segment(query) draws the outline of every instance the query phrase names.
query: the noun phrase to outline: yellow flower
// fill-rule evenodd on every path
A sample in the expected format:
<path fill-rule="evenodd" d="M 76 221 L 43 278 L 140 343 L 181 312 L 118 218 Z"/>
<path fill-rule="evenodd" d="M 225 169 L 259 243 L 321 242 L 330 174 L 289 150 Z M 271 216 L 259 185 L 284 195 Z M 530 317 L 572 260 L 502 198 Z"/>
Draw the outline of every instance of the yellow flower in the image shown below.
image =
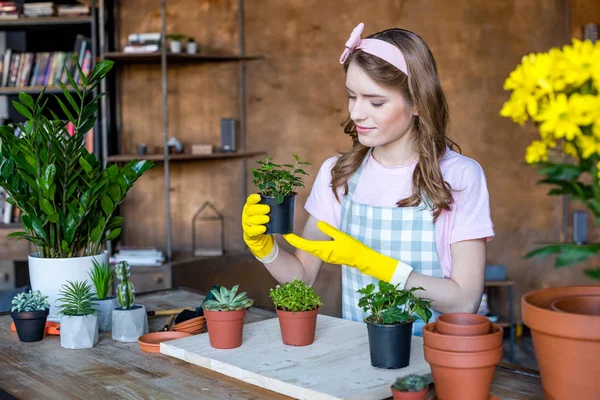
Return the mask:
<path fill-rule="evenodd" d="M 563 153 L 566 155 L 576 158 L 578 157 L 578 154 L 576 146 L 573 143 L 569 142 L 564 142 L 562 146 Z"/>
<path fill-rule="evenodd" d="M 548 161 L 548 148 L 547 144 L 542 141 L 535 140 L 537 141 L 533 141 L 527 149 L 525 159 L 528 164 L 532 164 L 537 163 L 541 161 Z"/>
<path fill-rule="evenodd" d="M 596 166 L 598 170 L 597 175 L 600 180 L 600 162 L 598 162 Z"/>
<path fill-rule="evenodd" d="M 589 40 L 581 41 L 577 39 L 573 39 L 572 45 L 563 46 L 562 52 L 563 56 L 562 61 L 557 66 L 559 71 L 564 75 L 565 83 L 575 86 L 579 86 L 583 84 L 592 77 L 600 62 L 600 47 L 596 46 Z"/>
<path fill-rule="evenodd" d="M 571 107 L 577 106 L 569 104 L 566 94 L 558 94 L 554 100 L 550 100 L 544 109 L 536 116 L 535 120 L 543 122 L 540 126 L 540 134 L 544 137 L 552 137 L 556 139 L 566 138 L 568 140 L 572 140 L 577 136 L 581 135 L 581 130 L 576 121 L 577 116 L 577 111 Z"/>
<path fill-rule="evenodd" d="M 569 97 L 569 111 L 572 116 L 574 123 L 580 126 L 584 126 L 591 125 L 596 118 L 600 117 L 600 109 L 599 111 L 600 104 L 598 96 L 588 95 L 582 95 L 575 93 Z"/>
<path fill-rule="evenodd" d="M 500 112 L 500 116 L 509 117 L 516 123 L 522 125 L 529 119 L 528 115 L 526 111 L 526 106 L 527 100 L 522 91 L 514 91 L 511 96 L 509 101 L 505 102 Z"/>
<path fill-rule="evenodd" d="M 581 157 L 584 159 L 589 159 L 592 155 L 596 154 L 600 154 L 600 142 L 594 136 L 584 135 L 580 135 L 577 140 L 577 145 L 581 152 Z"/>

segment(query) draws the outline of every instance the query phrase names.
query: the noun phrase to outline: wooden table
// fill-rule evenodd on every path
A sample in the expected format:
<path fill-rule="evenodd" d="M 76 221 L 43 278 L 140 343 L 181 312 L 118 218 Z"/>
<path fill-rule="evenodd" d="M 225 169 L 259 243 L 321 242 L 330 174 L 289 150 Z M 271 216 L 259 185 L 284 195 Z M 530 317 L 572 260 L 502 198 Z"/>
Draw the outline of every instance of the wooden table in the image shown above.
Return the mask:
<path fill-rule="evenodd" d="M 6 394 L 23 399 L 37 398 L 52 399 L 74 398 L 87 400 L 99 398 L 152 399 L 286 399 L 289 398 L 161 354 L 142 352 L 137 343 L 121 343 L 112 340 L 110 332 L 100 334 L 100 342 L 93 349 L 77 350 L 62 349 L 59 336 L 46 336 L 43 341 L 31 343 L 20 342 L 15 332 L 10 331 L 11 316 L 4 313 L 0 315 L 0 387 L 5 393 L 0 392 L 0 398 L 10 398 Z M 491 392 L 502 399 L 543 399 L 540 379 L 536 371 L 524 370 L 514 366 L 501 364 L 497 368 Z M 182 307 L 194 307 L 201 304 L 204 295 L 196 291 L 181 288 L 138 294 L 136 302 L 146 305 L 148 310 L 158 310 Z M 275 317 L 274 312 L 253 307 L 249 310 L 247 323 Z M 166 317 L 150 317 L 150 331 L 158 331 L 166 321 Z"/>

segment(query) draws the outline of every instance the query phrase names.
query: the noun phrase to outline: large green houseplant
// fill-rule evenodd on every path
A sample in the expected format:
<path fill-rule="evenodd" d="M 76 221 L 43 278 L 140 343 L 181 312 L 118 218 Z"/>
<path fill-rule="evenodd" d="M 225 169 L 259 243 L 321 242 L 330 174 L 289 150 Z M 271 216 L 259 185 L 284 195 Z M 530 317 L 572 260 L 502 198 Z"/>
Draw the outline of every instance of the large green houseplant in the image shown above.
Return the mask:
<path fill-rule="evenodd" d="M 2 161 L 0 168 L 0 184 L 8 195 L 7 201 L 21 210 L 21 218 L 24 231 L 12 233 L 11 236 L 30 241 L 38 251 L 29 257 L 30 276 L 33 289 L 40 290 L 48 296 L 51 304 L 50 318 L 56 314 L 55 302 L 61 284 L 68 280 L 88 280 L 88 272 L 93 266 L 91 257 L 101 264 L 108 261 L 102 249 L 105 243 L 119 236 L 124 219 L 114 214 L 137 179 L 154 165 L 150 162 L 134 160 L 119 168 L 115 164 L 104 169 L 96 155 L 87 151 L 85 147 L 85 136 L 95 125 L 99 101 L 104 93 L 95 94 L 96 90 L 113 66 L 112 61 L 102 61 L 95 66 L 87 78 L 79 67 L 82 85 L 78 86 L 67 69 L 70 88 L 61 83 L 62 96 L 54 96 L 61 111 L 48 109 L 45 89 L 35 100 L 28 94 L 21 92 L 18 101 L 13 101 L 13 107 L 27 120 L 14 126 L 0 126 Z M 72 271 L 73 267 L 67 267 L 65 259 L 76 260 L 80 265 L 74 274 L 66 274 L 60 271 L 61 265 Z M 70 135 L 67 129 L 69 122 L 74 126 L 74 132 Z M 57 115 L 62 111 L 66 120 Z"/>

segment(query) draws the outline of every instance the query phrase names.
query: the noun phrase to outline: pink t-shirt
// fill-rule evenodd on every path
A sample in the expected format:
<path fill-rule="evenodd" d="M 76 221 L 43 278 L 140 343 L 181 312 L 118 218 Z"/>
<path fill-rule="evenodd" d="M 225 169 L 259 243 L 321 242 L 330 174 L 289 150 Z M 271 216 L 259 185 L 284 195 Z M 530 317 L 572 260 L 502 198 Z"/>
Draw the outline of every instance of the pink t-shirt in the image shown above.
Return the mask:
<path fill-rule="evenodd" d="M 491 220 L 489 198 L 485 175 L 480 165 L 474 160 L 448 149 L 439 164 L 445 181 L 450 184 L 454 201 L 450 211 L 443 211 L 435 223 L 435 235 L 438 257 L 444 276 L 449 278 L 452 267 L 450 245 L 456 242 L 474 239 L 484 238 L 488 241 L 494 237 L 493 224 Z M 407 165 L 388 167 L 384 166 L 370 156 L 364 168 L 353 198 L 355 202 L 376 206 L 395 207 L 398 200 L 409 197 L 412 193 L 412 178 L 417 160 Z M 335 156 L 328 159 L 322 164 L 304 208 L 315 218 L 326 222 L 336 227 L 340 227 L 341 202 L 337 201 L 331 188 L 331 171 L 339 156 Z M 343 188 L 338 188 L 340 200 L 343 200 Z"/>

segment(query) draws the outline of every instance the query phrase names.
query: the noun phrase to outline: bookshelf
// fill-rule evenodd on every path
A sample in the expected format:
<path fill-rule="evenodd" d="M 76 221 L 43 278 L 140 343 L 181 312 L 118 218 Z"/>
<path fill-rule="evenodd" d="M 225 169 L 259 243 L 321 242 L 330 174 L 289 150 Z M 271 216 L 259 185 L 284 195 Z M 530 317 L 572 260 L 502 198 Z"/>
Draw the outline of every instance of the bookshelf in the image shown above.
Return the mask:
<path fill-rule="evenodd" d="M 46 87 L 45 93 L 50 94 L 57 94 L 62 93 L 61 87 L 57 86 L 43 87 L 45 86 L 26 86 L 24 87 L 0 87 L 0 95 L 17 95 L 21 92 L 32 94 L 41 94 L 42 90 Z M 75 92 L 74 88 L 68 86 L 69 92 Z"/>
<path fill-rule="evenodd" d="M 174 162 L 181 161 L 215 160 L 232 159 L 250 157 L 265 154 L 265 152 L 256 151 L 252 152 L 237 152 L 231 153 L 219 152 L 211 154 L 169 154 L 169 160 Z M 133 160 L 146 160 L 158 162 L 164 162 L 165 158 L 163 154 L 148 154 L 144 155 L 132 154 L 120 154 L 118 155 L 114 155 L 108 156 L 108 161 L 113 162 L 127 162 Z"/>
<path fill-rule="evenodd" d="M 226 62 L 249 61 L 261 59 L 263 57 L 257 56 L 221 55 L 217 54 L 192 54 L 194 55 L 180 53 L 182 54 L 167 54 L 167 61 L 183 63 L 188 62 Z M 110 59 L 116 62 L 131 63 L 161 63 L 161 53 L 135 53 L 113 52 L 108 52 L 104 54 L 105 59 Z"/>
<path fill-rule="evenodd" d="M 38 17 L 34 18 L 30 17 L 11 20 L 4 20 L 0 19 L 0 30 L 21 30 L 24 28 L 39 28 L 52 27 L 58 25 L 62 26 L 69 25 L 91 25 L 93 20 L 92 16 L 75 16 L 71 17 Z"/>

